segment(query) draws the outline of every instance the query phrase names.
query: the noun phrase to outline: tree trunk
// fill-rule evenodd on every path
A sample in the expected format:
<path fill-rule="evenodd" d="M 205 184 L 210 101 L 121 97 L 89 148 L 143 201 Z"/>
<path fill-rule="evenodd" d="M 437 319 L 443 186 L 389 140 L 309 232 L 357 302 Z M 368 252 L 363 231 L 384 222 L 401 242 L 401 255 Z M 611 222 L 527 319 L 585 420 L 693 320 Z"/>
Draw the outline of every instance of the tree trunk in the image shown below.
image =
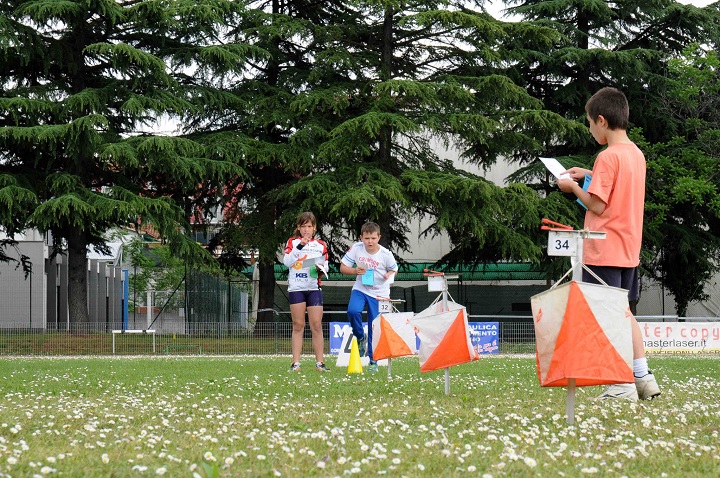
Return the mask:
<path fill-rule="evenodd" d="M 274 291 L 276 283 L 274 273 L 274 263 L 261 261 L 258 265 L 259 279 L 258 295 L 259 295 L 257 319 L 254 331 L 256 337 L 261 336 L 266 336 L 270 337 L 274 335 L 274 328 L 270 325 L 264 325 L 256 326 L 259 324 L 273 324 L 277 319 L 274 312 Z"/>
<path fill-rule="evenodd" d="M 65 237 L 68 247 L 68 303 L 70 328 L 72 332 L 77 333 L 87 332 L 90 320 L 88 310 L 87 287 L 87 240 L 84 234 L 79 231 L 70 231 Z"/>
<path fill-rule="evenodd" d="M 383 41 L 382 45 L 380 79 L 385 82 L 393 78 L 394 32 L 394 8 L 388 5 L 385 10 L 383 26 Z M 400 171 L 392 158 L 393 135 L 393 127 L 389 124 L 381 126 L 378 139 L 378 161 L 382 170 L 393 174 L 399 177 Z M 384 232 L 381 236 L 380 244 L 385 247 L 390 247 L 393 237 L 389 234 L 391 225 L 392 208 L 378 211 L 375 220 Z M 388 98 L 387 105 L 393 104 L 392 99 Z M 394 112 L 394 109 L 388 111 Z"/>

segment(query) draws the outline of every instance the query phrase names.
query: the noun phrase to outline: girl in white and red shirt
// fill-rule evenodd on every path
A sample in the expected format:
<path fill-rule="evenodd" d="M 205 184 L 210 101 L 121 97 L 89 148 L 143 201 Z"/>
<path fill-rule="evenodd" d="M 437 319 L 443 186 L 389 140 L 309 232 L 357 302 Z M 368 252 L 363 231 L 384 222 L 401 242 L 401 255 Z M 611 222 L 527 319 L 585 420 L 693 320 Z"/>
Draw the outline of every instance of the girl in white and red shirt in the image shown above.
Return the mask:
<path fill-rule="evenodd" d="M 290 308 L 293 324 L 291 347 L 293 361 L 289 371 L 300 371 L 300 357 L 302 350 L 306 310 L 312 335 L 312 345 L 316 360 L 316 369 L 323 372 L 330 371 L 325 365 L 323 357 L 324 345 L 324 339 L 322 330 L 323 300 L 320 280 L 317 267 L 326 268 L 328 256 L 326 244 L 321 240 L 314 238 L 317 227 L 317 222 L 313 212 L 303 212 L 298 217 L 295 235 L 288 239 L 284 251 L 283 264 L 289 268 L 288 285 Z"/>

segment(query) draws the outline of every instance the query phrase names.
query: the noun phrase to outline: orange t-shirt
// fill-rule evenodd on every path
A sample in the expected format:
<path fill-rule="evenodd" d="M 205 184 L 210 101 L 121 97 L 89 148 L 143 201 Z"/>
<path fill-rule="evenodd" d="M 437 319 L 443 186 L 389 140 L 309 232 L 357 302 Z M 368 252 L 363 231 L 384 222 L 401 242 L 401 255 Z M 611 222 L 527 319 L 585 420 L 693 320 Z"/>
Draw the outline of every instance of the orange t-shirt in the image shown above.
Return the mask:
<path fill-rule="evenodd" d="M 646 163 L 644 156 L 640 149 L 633 143 L 615 143 L 599 154 L 593 167 L 592 178 L 588 191 L 606 204 L 606 208 L 602 214 L 598 215 L 588 210 L 585 217 L 585 227 L 591 231 L 606 232 L 606 239 L 586 239 L 583 244 L 583 262 L 589 265 L 623 267 L 636 267 L 639 263 L 642 237 L 645 191 Z"/>

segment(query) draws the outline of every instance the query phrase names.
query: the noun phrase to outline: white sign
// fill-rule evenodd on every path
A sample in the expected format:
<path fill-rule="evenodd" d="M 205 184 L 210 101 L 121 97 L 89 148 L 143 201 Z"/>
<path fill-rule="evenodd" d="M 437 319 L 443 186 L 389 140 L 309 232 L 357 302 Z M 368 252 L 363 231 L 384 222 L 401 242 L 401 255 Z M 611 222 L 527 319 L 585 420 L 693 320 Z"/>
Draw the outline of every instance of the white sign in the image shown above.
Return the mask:
<path fill-rule="evenodd" d="M 720 322 L 639 322 L 646 352 L 654 353 L 675 354 L 702 353 L 720 353 Z"/>
<path fill-rule="evenodd" d="M 445 277 L 441 275 L 434 276 L 427 276 L 428 282 L 428 291 L 433 292 L 441 292 L 445 290 Z"/>
<path fill-rule="evenodd" d="M 392 303 L 390 300 L 378 300 L 378 308 L 379 314 L 384 314 L 391 313 L 393 312 L 393 308 Z"/>
<path fill-rule="evenodd" d="M 576 231 L 548 231 L 548 256 L 568 256 L 572 257 L 576 256 L 577 250 L 577 241 L 580 239 Z"/>

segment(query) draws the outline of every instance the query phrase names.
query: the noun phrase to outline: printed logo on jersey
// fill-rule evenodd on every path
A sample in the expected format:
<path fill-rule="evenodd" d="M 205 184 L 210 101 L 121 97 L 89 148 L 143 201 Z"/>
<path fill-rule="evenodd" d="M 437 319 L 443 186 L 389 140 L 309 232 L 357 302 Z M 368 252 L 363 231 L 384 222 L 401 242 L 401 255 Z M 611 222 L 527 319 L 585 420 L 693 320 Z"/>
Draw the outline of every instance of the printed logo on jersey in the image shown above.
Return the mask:
<path fill-rule="evenodd" d="M 368 269 L 373 269 L 373 270 L 377 269 L 380 264 L 380 262 L 366 257 L 360 257 L 359 259 L 360 263 Z"/>
<path fill-rule="evenodd" d="M 298 261 L 291 267 L 296 270 L 301 270 L 303 265 L 303 262 L 301 262 L 307 258 L 307 254 L 305 254 L 305 255 L 298 259 Z"/>

